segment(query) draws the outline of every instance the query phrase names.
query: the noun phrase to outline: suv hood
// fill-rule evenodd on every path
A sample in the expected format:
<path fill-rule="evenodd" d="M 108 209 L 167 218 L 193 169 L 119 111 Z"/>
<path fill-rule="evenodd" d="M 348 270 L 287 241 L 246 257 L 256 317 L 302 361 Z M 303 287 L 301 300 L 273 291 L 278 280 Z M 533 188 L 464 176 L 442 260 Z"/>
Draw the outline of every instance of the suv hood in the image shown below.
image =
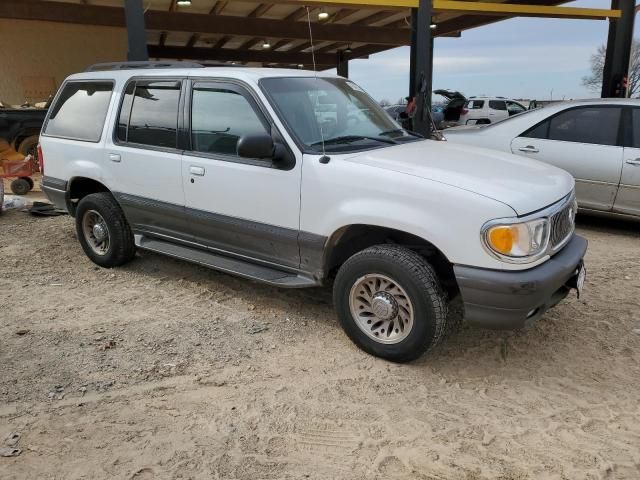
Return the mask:
<path fill-rule="evenodd" d="M 508 205 L 520 216 L 536 211 L 554 203 L 566 196 L 574 187 L 574 181 L 570 174 L 556 167 L 536 161 L 501 152 L 471 146 L 426 140 L 369 151 L 347 158 L 348 161 L 409 175 L 415 176 L 449 185 L 487 197 Z"/>

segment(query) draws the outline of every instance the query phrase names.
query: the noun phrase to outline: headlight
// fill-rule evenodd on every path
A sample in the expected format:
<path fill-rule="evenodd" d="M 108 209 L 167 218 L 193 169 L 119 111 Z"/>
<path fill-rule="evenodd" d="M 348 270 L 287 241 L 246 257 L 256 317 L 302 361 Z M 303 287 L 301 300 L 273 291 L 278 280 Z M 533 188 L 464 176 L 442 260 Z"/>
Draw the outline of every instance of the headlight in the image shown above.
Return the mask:
<path fill-rule="evenodd" d="M 517 262 L 532 261 L 547 251 L 549 239 L 549 223 L 547 218 L 542 218 L 520 223 L 496 223 L 492 222 L 484 227 L 482 237 L 486 247 L 500 258 L 506 261 Z"/>

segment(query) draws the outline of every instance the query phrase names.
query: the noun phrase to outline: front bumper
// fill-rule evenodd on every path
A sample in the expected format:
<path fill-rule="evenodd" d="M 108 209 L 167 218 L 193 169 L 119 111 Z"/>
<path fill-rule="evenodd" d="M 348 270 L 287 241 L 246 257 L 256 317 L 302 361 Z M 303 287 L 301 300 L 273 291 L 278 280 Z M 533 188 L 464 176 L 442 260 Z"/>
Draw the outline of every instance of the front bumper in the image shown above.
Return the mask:
<path fill-rule="evenodd" d="M 486 328 L 499 329 L 518 329 L 532 323 L 543 315 L 546 310 L 554 306 L 567 296 L 587 249 L 587 240 L 575 234 L 570 242 L 558 253 L 541 265 L 524 271 L 500 271 L 455 265 L 454 270 L 465 308 L 465 318 L 469 323 Z"/>

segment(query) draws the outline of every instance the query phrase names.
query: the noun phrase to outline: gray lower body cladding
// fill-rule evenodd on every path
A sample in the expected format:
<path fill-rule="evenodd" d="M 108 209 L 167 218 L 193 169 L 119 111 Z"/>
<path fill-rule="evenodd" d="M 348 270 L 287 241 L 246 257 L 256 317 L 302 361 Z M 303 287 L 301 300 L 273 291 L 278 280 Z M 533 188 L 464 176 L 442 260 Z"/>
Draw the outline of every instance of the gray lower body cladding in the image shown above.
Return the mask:
<path fill-rule="evenodd" d="M 67 210 L 67 188 L 68 182 L 66 181 L 51 177 L 43 176 L 41 183 L 41 189 L 47 197 L 58 209 Z"/>
<path fill-rule="evenodd" d="M 587 247 L 587 240 L 582 237 L 575 235 L 563 249 L 543 264 L 525 271 L 498 271 L 455 265 L 454 270 L 464 304 L 466 321 L 481 327 L 497 329 L 514 329 L 521 328 L 533 322 L 542 316 L 546 310 L 552 307 L 564 298 L 570 291 L 568 285 L 577 274 L 577 270 L 582 263 Z"/>
<path fill-rule="evenodd" d="M 195 248 L 201 248 L 232 256 L 253 260 L 281 268 L 301 271 L 309 276 L 320 280 L 322 276 L 323 249 L 326 242 L 325 237 L 296 230 L 218 214 L 116 192 L 114 196 L 120 204 L 133 231 L 146 236 L 157 236 L 165 240 L 183 242 Z M 304 258 L 301 263 L 301 252 Z"/>

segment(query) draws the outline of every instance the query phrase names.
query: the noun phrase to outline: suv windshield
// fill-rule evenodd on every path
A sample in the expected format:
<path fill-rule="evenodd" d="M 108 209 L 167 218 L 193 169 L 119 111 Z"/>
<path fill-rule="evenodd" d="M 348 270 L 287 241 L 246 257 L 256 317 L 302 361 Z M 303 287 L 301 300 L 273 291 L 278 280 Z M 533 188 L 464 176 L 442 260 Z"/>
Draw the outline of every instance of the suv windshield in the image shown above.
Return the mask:
<path fill-rule="evenodd" d="M 292 134 L 306 151 L 322 152 L 323 144 L 326 152 L 343 152 L 383 147 L 394 144 L 417 140 L 422 138 L 403 129 L 370 97 L 357 85 L 345 79 L 320 77 L 282 77 L 261 79 L 260 84 Z"/>

